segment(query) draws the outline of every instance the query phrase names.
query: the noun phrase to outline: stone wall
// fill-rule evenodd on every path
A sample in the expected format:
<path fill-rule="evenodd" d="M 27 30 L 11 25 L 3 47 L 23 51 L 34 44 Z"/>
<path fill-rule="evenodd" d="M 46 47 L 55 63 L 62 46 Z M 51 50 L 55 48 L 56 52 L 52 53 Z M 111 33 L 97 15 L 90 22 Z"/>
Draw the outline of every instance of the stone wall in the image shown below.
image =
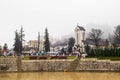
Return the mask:
<path fill-rule="evenodd" d="M 120 61 L 115 61 L 105 60 L 89 59 L 82 59 L 77 62 L 77 60 L 75 63 L 75 60 L 68 60 L 64 59 L 66 60 L 22 60 L 22 70 L 25 71 L 120 71 Z M 15 58 L 0 58 L 0 69 L 5 69 L 2 67 L 6 67 L 7 64 L 7 70 L 4 70 L 5 71 L 17 71 L 17 67 L 16 60 Z M 0 70 L 1 73 L 3 70 Z M 74 70 L 71 70 L 72 69 Z"/>
<path fill-rule="evenodd" d="M 3 58 L 5 57 L 1 58 L 0 59 L 0 71 L 17 71 L 17 69 L 16 58 L 11 58 L 7 57 Z"/>
<path fill-rule="evenodd" d="M 120 71 L 120 61 L 116 61 L 104 60 L 99 60 L 95 59 L 91 60 L 91 59 L 86 60 L 88 59 L 84 59 L 80 61 L 76 69 L 76 70 L 83 71 Z"/>
<path fill-rule="evenodd" d="M 76 69 L 74 71 L 120 71 L 120 61 L 115 61 L 105 60 L 89 59 L 81 59 L 78 64 L 74 64 L 73 61 L 74 60 L 37 60 L 27 61 L 23 61 L 22 65 L 23 71 L 72 71 L 74 70 L 69 70 L 72 69 L 71 67 L 70 69 L 70 65 L 73 64 L 72 67 L 73 67 L 77 65 Z"/>
<path fill-rule="evenodd" d="M 60 71 L 67 70 L 67 69 L 69 66 L 71 62 L 72 61 L 66 60 L 33 60 L 31 61 L 23 61 L 22 64 L 23 71 Z"/>

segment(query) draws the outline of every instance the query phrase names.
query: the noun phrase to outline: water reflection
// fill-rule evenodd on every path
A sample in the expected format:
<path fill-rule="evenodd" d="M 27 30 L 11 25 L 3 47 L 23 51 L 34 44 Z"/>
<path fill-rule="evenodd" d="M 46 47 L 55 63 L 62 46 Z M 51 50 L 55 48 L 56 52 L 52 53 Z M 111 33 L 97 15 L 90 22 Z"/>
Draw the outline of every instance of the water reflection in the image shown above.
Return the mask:
<path fill-rule="evenodd" d="M 114 72 L 25 72 L 23 73 L 0 73 L 0 80 L 62 80 L 60 79 L 65 80 L 120 80 L 120 73 Z"/>

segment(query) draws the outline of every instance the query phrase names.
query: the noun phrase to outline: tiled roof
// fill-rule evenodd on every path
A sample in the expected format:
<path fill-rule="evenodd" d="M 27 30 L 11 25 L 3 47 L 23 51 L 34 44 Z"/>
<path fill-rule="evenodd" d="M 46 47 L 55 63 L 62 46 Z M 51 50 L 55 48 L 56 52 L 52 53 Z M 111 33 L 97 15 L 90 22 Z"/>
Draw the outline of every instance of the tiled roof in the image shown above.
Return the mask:
<path fill-rule="evenodd" d="M 84 27 L 78 25 L 76 26 L 80 28 L 78 29 L 85 31 Z"/>

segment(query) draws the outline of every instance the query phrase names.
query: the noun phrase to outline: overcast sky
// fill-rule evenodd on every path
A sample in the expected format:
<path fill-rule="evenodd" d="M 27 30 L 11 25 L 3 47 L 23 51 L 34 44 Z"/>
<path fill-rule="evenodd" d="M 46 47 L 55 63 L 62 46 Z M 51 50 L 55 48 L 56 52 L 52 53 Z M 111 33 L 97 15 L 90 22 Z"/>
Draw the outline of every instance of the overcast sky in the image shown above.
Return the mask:
<path fill-rule="evenodd" d="M 45 27 L 47 27 L 50 35 L 56 38 L 59 38 L 64 35 L 70 34 L 74 32 L 74 28 L 76 27 L 77 23 L 82 26 L 85 27 L 86 31 L 90 31 L 91 28 L 100 28 L 108 33 L 112 32 L 115 26 L 118 26 L 116 25 L 120 24 L 120 0 L 0 0 L 0 44 L 1 45 L 3 46 L 4 43 L 7 43 L 10 48 L 13 44 L 15 35 L 14 34 L 14 33 L 16 29 L 19 30 L 22 24 L 26 35 L 25 38 L 27 41 L 31 39 L 36 39 L 37 37 L 38 32 L 40 32 L 42 36 L 43 35 L 45 30 Z"/>

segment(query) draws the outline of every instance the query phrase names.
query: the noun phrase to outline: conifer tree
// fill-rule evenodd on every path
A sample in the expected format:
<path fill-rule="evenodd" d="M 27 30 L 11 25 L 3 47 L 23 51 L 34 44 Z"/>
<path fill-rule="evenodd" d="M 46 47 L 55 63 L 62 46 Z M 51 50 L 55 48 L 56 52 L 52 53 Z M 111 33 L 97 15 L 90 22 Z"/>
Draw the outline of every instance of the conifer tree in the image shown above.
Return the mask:
<path fill-rule="evenodd" d="M 20 36 L 16 30 L 15 34 L 15 38 L 14 49 L 15 53 L 19 56 L 20 56 L 20 52 L 22 51 L 20 49 L 21 45 L 20 47 L 21 43 L 20 40 Z"/>
<path fill-rule="evenodd" d="M 50 45 L 49 40 L 49 36 L 47 28 L 45 30 L 45 39 L 44 46 L 45 52 L 51 51 L 50 50 Z"/>
<path fill-rule="evenodd" d="M 74 46 L 75 40 L 72 36 L 70 39 L 69 37 L 68 46 L 68 52 L 71 53 L 72 51 L 72 47 Z"/>

